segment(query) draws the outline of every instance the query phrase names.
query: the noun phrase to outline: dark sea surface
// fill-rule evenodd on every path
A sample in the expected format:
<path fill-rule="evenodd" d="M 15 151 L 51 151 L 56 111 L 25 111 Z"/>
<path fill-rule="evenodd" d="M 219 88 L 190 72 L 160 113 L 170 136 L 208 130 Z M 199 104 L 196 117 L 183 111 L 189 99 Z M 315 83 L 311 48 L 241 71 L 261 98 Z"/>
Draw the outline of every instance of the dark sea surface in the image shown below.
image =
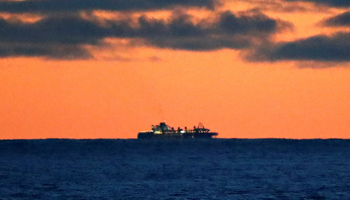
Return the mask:
<path fill-rule="evenodd" d="M 6 140 L 0 141 L 0 199 L 99 199 L 350 199 L 350 140 L 293 140 L 271 139 L 252 140 L 234 139 L 189 140 L 51 140 Z"/>

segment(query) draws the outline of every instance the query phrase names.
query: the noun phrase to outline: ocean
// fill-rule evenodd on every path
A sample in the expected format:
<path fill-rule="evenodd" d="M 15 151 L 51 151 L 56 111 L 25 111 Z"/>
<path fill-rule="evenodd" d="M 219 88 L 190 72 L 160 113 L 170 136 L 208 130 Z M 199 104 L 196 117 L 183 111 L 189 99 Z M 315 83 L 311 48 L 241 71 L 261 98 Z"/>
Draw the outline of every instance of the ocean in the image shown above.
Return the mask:
<path fill-rule="evenodd" d="M 47 200 L 66 199 L 79 200 L 88 199 L 208 199 L 350 199 L 350 140 L 297 140 L 275 139 L 223 139 L 201 140 L 109 140 L 105 139 L 97 140 L 72 140 L 50 139 L 46 140 L 0 140 L 0 200 L 33 199 L 43 199 Z"/>

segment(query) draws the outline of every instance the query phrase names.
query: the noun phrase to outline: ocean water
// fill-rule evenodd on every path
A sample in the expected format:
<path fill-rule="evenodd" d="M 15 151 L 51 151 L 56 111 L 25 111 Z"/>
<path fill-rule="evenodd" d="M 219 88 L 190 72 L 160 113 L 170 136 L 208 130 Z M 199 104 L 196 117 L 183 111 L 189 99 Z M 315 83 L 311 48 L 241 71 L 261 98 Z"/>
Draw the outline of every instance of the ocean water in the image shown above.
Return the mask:
<path fill-rule="evenodd" d="M 0 200 L 15 199 L 131 199 L 350 199 L 350 140 L 293 140 L 271 139 L 252 140 L 234 139 L 215 139 L 211 140 L 81 140 L 0 140 Z"/>

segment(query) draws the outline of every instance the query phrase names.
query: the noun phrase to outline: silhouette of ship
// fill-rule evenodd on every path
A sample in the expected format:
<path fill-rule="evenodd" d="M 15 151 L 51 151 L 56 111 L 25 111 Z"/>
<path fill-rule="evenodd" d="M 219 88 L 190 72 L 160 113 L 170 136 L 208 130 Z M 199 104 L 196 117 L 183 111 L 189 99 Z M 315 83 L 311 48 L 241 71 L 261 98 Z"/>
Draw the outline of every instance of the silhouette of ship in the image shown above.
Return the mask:
<path fill-rule="evenodd" d="M 207 138 L 209 139 L 213 137 L 215 137 L 219 134 L 216 132 L 210 132 L 210 129 L 206 129 L 201 122 L 197 127 L 195 125 L 193 129 L 187 129 L 187 127 L 186 126 L 183 130 L 179 127 L 176 131 L 173 127 L 168 126 L 165 122 L 161 122 L 160 124 L 156 126 L 152 125 L 152 129 L 149 131 L 143 131 L 138 133 L 138 139 L 179 139 L 183 138 L 187 139 L 198 138 Z"/>

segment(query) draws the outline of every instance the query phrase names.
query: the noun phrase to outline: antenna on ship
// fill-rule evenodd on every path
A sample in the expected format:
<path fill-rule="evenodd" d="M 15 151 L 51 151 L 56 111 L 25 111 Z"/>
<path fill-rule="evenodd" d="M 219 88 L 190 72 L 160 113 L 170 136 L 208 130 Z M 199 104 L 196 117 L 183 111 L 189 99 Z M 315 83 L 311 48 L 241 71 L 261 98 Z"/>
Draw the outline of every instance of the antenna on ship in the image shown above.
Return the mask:
<path fill-rule="evenodd" d="M 199 121 L 198 128 L 204 128 L 204 125 L 200 122 Z"/>

